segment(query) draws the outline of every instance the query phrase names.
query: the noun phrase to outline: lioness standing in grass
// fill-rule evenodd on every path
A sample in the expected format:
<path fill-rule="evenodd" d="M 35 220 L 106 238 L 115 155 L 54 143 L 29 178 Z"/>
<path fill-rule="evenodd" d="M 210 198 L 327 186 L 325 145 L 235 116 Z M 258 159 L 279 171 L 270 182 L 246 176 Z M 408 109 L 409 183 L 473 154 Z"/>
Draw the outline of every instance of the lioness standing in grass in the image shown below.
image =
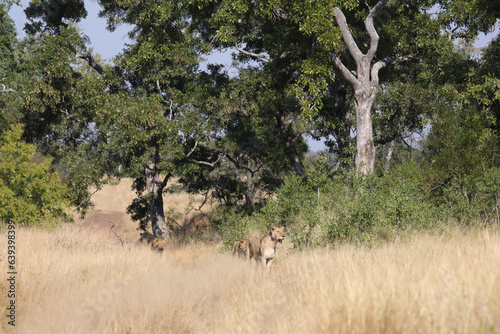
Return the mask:
<path fill-rule="evenodd" d="M 256 237 L 248 237 L 250 254 L 249 258 L 253 258 L 258 262 L 260 261 L 266 271 L 269 271 L 273 260 L 274 260 L 276 253 L 275 249 L 278 242 L 281 243 L 285 237 L 284 228 L 280 226 L 280 228 L 273 226 L 269 231 L 260 238 Z"/>

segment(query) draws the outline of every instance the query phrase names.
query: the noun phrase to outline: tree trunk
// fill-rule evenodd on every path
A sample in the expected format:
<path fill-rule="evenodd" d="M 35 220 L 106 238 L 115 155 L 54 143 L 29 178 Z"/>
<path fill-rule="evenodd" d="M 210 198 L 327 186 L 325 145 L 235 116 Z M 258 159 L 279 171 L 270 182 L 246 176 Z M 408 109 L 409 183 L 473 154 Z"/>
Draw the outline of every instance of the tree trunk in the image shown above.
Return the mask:
<path fill-rule="evenodd" d="M 355 165 L 359 172 L 365 175 L 369 174 L 374 170 L 376 154 L 373 137 L 373 131 L 371 113 L 371 109 L 375 96 L 375 91 L 368 91 L 370 92 L 355 93 L 356 132 L 357 134 L 356 139 L 356 148 Z"/>
<path fill-rule="evenodd" d="M 390 168 L 390 164 L 395 146 L 396 143 L 395 140 L 392 140 L 389 145 L 388 149 L 387 150 L 385 162 L 384 167 L 385 172 L 389 172 Z"/>
<path fill-rule="evenodd" d="M 164 186 L 162 182 L 160 182 L 160 170 L 157 166 L 157 153 L 152 157 L 152 162 L 145 168 L 146 184 L 147 193 L 153 194 L 150 204 L 150 215 L 153 235 L 158 238 L 168 238 L 168 233 L 163 206 L 163 190 Z"/>
<path fill-rule="evenodd" d="M 356 43 L 349 29 L 343 12 L 336 6 L 333 10 L 336 21 L 341 31 L 343 39 L 351 55 L 356 63 L 356 71 L 350 71 L 342 62 L 336 54 L 332 54 L 332 62 L 336 72 L 342 80 L 350 86 L 354 92 L 356 119 L 356 146 L 357 150 L 355 160 L 356 167 L 360 173 L 366 175 L 374 171 L 376 152 L 373 139 L 373 130 L 371 114 L 371 108 L 377 92 L 379 83 L 379 71 L 388 64 L 396 60 L 388 57 L 371 64 L 378 47 L 379 37 L 375 29 L 373 21 L 378 12 L 384 7 L 388 0 L 380 0 L 370 11 L 364 23 L 370 39 L 370 44 L 369 49 L 364 55 Z"/>
<path fill-rule="evenodd" d="M 305 175 L 305 168 L 297 151 L 295 143 L 289 140 L 285 140 L 285 153 L 287 156 L 289 160 L 292 165 L 297 176 L 301 176 Z"/>
<path fill-rule="evenodd" d="M 286 117 L 284 112 L 280 112 L 277 116 L 278 127 L 280 131 L 281 137 L 284 147 L 284 151 L 294 169 L 297 176 L 303 176 L 305 173 L 305 168 L 298 153 L 295 142 L 296 138 L 291 135 Z"/>
<path fill-rule="evenodd" d="M 245 196 L 246 204 L 248 208 L 249 209 L 250 209 L 254 206 L 255 202 L 255 189 L 254 174 L 255 173 L 251 172 L 255 170 L 255 163 L 249 163 L 248 165 L 248 169 L 246 170 L 246 174 L 247 192 Z"/>

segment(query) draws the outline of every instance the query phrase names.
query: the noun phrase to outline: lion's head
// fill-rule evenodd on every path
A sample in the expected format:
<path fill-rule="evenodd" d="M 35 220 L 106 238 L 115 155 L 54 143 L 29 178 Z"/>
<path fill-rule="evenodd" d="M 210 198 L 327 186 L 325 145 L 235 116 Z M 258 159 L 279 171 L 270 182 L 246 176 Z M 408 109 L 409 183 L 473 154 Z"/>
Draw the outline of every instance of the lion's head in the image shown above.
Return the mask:
<path fill-rule="evenodd" d="M 247 239 L 241 239 L 239 242 L 238 247 L 240 251 L 246 254 L 247 251 L 249 246 L 249 243 Z"/>
<path fill-rule="evenodd" d="M 152 241 L 151 246 L 152 250 L 159 251 L 157 252 L 163 253 L 165 246 L 166 239 L 164 238 L 156 238 Z"/>
<path fill-rule="evenodd" d="M 277 228 L 279 227 L 272 226 L 270 231 L 271 239 L 274 240 L 275 240 L 280 243 L 284 240 L 285 236 L 284 229 L 283 227 Z"/>

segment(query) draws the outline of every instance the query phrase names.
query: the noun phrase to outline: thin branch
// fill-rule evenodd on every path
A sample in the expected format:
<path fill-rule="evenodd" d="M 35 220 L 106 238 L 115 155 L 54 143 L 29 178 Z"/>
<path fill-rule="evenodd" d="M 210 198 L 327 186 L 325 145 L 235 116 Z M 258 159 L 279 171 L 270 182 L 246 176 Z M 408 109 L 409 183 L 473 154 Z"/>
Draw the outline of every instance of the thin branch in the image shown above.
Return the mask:
<path fill-rule="evenodd" d="M 305 130 L 298 131 L 298 133 L 292 138 L 292 142 L 294 142 L 295 143 L 297 139 L 303 135 L 303 134 L 307 134 L 312 135 L 310 136 L 314 138 L 312 132 L 309 130 L 303 129 Z"/>
<path fill-rule="evenodd" d="M 234 166 L 238 169 L 242 169 L 248 171 L 253 175 L 254 171 L 251 169 L 245 166 L 241 166 L 238 161 L 233 158 L 227 153 L 225 155 L 228 159 L 229 161 L 233 163 Z"/>
<path fill-rule="evenodd" d="M 241 49 L 235 41 L 235 48 L 240 52 L 248 56 L 261 59 L 264 59 L 270 62 L 271 60 L 268 56 L 254 53 Z"/>
<path fill-rule="evenodd" d="M 202 208 L 206 203 L 208 199 L 209 191 L 206 191 L 203 196 L 204 196 L 204 198 L 202 202 L 198 208 L 199 209 L 194 209 L 197 211 L 202 212 L 200 213 L 204 214 L 201 210 Z"/>
<path fill-rule="evenodd" d="M 110 230 L 111 228 L 111 230 L 119 240 L 120 241 L 122 246 L 123 246 L 125 241 L 116 233 L 113 229 L 115 225 L 113 222 L 103 217 L 98 215 L 99 216 L 95 216 L 97 217 L 104 220 L 109 222 L 111 225 Z"/>
<path fill-rule="evenodd" d="M 160 186 L 160 189 L 163 191 L 167 185 L 168 182 L 171 177 L 172 177 L 172 173 L 170 171 L 165 177 L 162 182 Z"/>
<path fill-rule="evenodd" d="M 0 90 L 0 92 L 5 93 L 19 93 L 19 92 L 13 89 L 9 88 L 4 84 L 2 84 L 4 83 L 0 84 L 2 86 L 2 90 Z"/>
<path fill-rule="evenodd" d="M 212 167 L 214 167 L 220 160 L 223 156 L 223 154 L 220 154 L 216 161 L 212 163 L 211 163 L 204 161 L 197 160 L 193 159 L 184 159 L 187 161 L 202 165 L 206 165 Z"/>
<path fill-rule="evenodd" d="M 412 148 L 412 146 L 406 142 L 405 138 L 402 138 L 403 143 L 409 148 Z"/>
<path fill-rule="evenodd" d="M 195 139 L 195 143 L 193 147 L 188 154 L 186 154 L 185 158 L 187 158 L 194 152 L 198 145 L 198 141 L 196 140 Z"/>

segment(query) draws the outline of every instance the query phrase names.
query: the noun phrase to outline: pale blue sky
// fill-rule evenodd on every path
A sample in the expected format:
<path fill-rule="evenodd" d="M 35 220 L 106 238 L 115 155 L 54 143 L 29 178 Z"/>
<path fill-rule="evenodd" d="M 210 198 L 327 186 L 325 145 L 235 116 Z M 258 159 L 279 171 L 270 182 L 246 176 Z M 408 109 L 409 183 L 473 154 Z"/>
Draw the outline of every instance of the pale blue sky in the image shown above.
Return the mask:
<path fill-rule="evenodd" d="M 106 30 L 106 19 L 97 17 L 100 9 L 96 1 L 85 0 L 85 5 L 88 13 L 87 18 L 80 22 L 79 26 L 82 30 L 90 39 L 90 46 L 93 48 L 94 52 L 99 54 L 104 59 L 109 61 L 115 56 L 122 51 L 125 44 L 130 42 L 127 35 L 130 30 L 130 26 L 124 25 L 120 26 L 113 32 Z M 9 13 L 11 17 L 15 22 L 19 37 L 24 36 L 23 28 L 26 21 L 24 10 L 29 3 L 29 0 L 21 0 L 21 6 L 13 5 Z M 210 57 L 213 62 L 220 62 L 228 66 L 232 63 L 230 55 L 222 55 L 218 54 Z"/>

